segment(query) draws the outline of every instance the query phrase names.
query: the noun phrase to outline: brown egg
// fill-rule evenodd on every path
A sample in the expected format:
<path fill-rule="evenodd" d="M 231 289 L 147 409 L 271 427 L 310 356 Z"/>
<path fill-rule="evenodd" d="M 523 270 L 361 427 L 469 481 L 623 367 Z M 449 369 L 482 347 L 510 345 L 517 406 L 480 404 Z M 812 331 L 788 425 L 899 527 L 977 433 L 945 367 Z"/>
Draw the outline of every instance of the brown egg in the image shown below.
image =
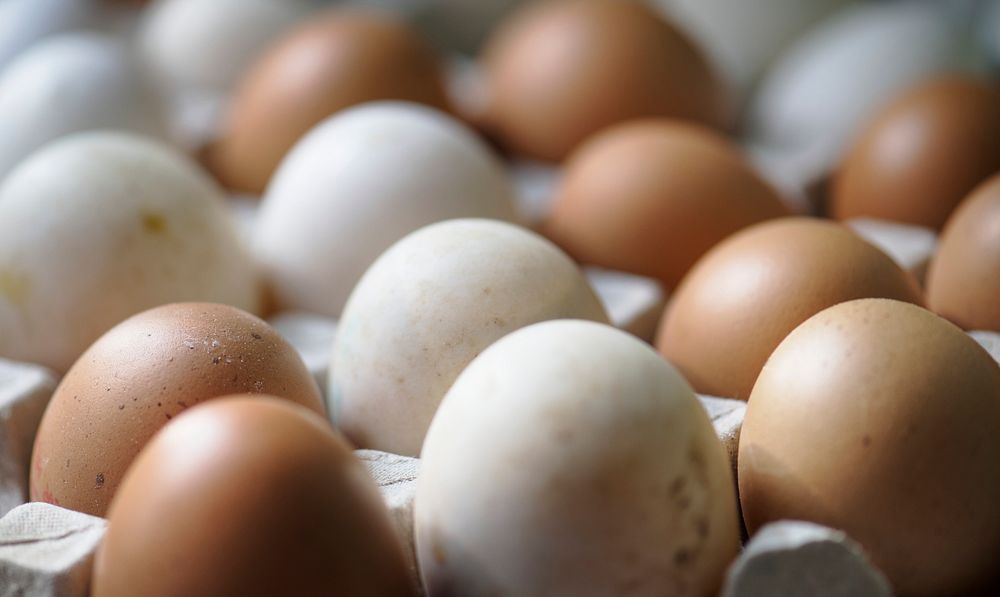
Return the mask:
<path fill-rule="evenodd" d="M 110 508 L 108 531 L 98 552 L 92 582 L 92 597 L 257 596 L 300 595 L 403 596 L 412 594 L 402 548 L 372 480 L 344 442 L 321 418 L 299 406 L 268 397 L 234 396 L 189 409 L 155 436 L 134 462 Z"/>
<path fill-rule="evenodd" d="M 869 125 L 851 150 L 834 181 L 831 208 L 835 218 L 872 217 L 920 225 L 940 229 L 955 208 L 975 186 L 1000 169 L 1000 88 L 995 84 L 968 78 L 955 77 L 936 80 L 916 88 L 895 101 Z"/>
<path fill-rule="evenodd" d="M 996 175 L 980 186 L 955 212 L 949 220 L 942 234 L 937 253 L 930 264 L 927 286 L 927 301 L 930 308 L 965 329 L 1000 331 L 1000 175 Z"/>
<path fill-rule="evenodd" d="M 739 453 L 740 498 L 747 527 L 752 533 L 768 522 L 783 519 L 807 520 L 842 529 L 862 544 L 901 595 L 959 595 L 997 576 L 1000 550 L 1000 436 L 995 429 L 1000 416 L 1000 368 L 983 348 L 952 324 L 919 307 L 891 300 L 869 299 L 839 304 L 809 319 L 787 337 L 769 359 L 752 392 L 741 434 Z"/>
<path fill-rule="evenodd" d="M 562 178 L 553 211 L 543 231 L 580 262 L 645 275 L 659 280 L 668 288 L 674 287 L 696 260 L 715 244 L 740 229 L 771 218 L 791 215 L 775 191 L 757 175 L 735 146 L 717 134 L 700 126 L 665 120 L 645 120 L 616 125 L 590 139 L 572 154 Z"/>
<path fill-rule="evenodd" d="M 122 322 L 99 338 L 76 362 L 59 384 L 42 418 L 33 450 L 30 490 L 32 499 L 103 517 L 128 466 L 153 434 L 182 410 L 205 400 L 234 393 L 272 394 L 297 403 L 323 415 L 324 409 L 318 387 L 296 351 L 264 321 L 233 307 L 206 303 L 178 303 L 148 310 Z"/>
<path fill-rule="evenodd" d="M 508 149 L 541 160 L 559 161 L 588 136 L 605 127 L 625 120 L 646 117 L 675 117 L 720 127 L 728 121 L 726 93 L 699 50 L 679 31 L 637 0 L 547 0 L 528 4 L 503 23 L 487 44 L 483 59 L 487 84 L 487 105 L 482 116 L 483 123 Z"/>
<path fill-rule="evenodd" d="M 387 99 L 414 101 L 443 109 L 448 107 L 441 63 L 430 44 L 401 22 L 381 14 L 340 8 L 316 19 L 297 29 L 267 52 L 245 77 L 236 93 L 222 137 L 206 150 L 205 162 L 223 184 L 237 190 L 261 193 L 284 156 L 303 135 L 325 118 L 344 108 L 368 101 Z"/>
<path fill-rule="evenodd" d="M 768 356 L 788 333 L 808 318 L 831 305 L 858 298 L 891 298 L 922 304 L 922 298 L 915 280 L 882 252 L 840 224 L 807 218 L 785 218 L 752 226 L 719 243 L 697 263 L 681 283 L 665 313 L 658 333 L 657 347 L 666 358 L 676 365 L 699 393 L 745 400 Z"/>

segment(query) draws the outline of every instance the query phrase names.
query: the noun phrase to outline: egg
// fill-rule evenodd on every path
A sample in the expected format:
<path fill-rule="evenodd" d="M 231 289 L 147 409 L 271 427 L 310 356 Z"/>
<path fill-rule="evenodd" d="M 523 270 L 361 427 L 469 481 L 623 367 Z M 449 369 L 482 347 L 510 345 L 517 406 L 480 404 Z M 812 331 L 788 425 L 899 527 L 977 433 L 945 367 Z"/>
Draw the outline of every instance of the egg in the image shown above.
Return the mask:
<path fill-rule="evenodd" d="M 0 4 L 0 72 L 4 69 L 13 58 L 42 38 L 67 31 L 93 25 L 96 19 L 95 2 L 91 0 L 3 0 Z"/>
<path fill-rule="evenodd" d="M 269 280 L 276 309 L 303 310 L 338 318 L 353 287 L 376 258 L 404 235 L 436 221 L 462 217 L 478 217 L 514 220 L 513 191 L 502 163 L 469 129 L 445 114 L 421 105 L 398 102 L 376 102 L 345 110 L 320 124 L 298 143 L 282 163 L 261 203 L 254 235 L 254 251 Z"/>
<path fill-rule="evenodd" d="M 930 265 L 927 286 L 927 303 L 932 310 L 966 329 L 1000 331 L 1000 175 L 995 175 L 978 187 L 970 197 L 964 200 L 949 220 L 941 237 L 938 250 Z"/>
<path fill-rule="evenodd" d="M 745 126 L 750 137 L 759 142 L 786 148 L 791 151 L 816 153 L 828 172 L 833 171 L 849 145 L 867 121 L 897 95 L 928 78 L 945 71 L 978 69 L 982 67 L 981 59 L 969 51 L 965 30 L 948 17 L 943 3 L 923 2 L 886 2 L 882 3 L 859 3 L 841 10 L 809 31 L 782 53 L 763 78 L 748 110 Z"/>
<path fill-rule="evenodd" d="M 37 363 L 64 372 L 95 339 L 124 318 L 154 306 L 177 301 L 196 300 L 226 303 L 251 311 L 259 310 L 260 300 L 257 273 L 224 208 L 219 191 L 197 166 L 165 146 L 136 136 L 105 132 L 80 133 L 54 142 L 27 159 L 0 185 L 0 357 Z"/>
<path fill-rule="evenodd" d="M 444 109 L 448 108 L 442 64 L 430 44 L 403 23 L 383 14 L 353 9 L 340 9 L 316 17 L 291 31 L 259 58 L 238 85 L 221 137 L 207 149 L 205 159 L 210 168 L 225 185 L 240 191 L 260 193 L 285 155 L 305 133 L 328 116 L 346 107 L 372 100 L 391 99 L 412 101 Z"/>
<path fill-rule="evenodd" d="M 43 416 L 34 447 L 31 472 L 31 498 L 103 517 L 129 465 L 155 432 L 184 409 L 209 399 L 235 393 L 274 394 L 323 414 L 324 410 L 318 387 L 294 348 L 265 322 L 234 307 L 208 303 L 177 303 L 148 310 L 128 319 L 108 331 L 85 352 L 60 382 Z"/>
<path fill-rule="evenodd" d="M 724 238 L 742 228 L 772 218 L 791 215 L 776 192 L 761 179 L 736 147 L 719 135 L 700 126 L 667 120 L 643 120 L 613 126 L 587 141 L 572 154 L 561 177 L 553 210 L 544 227 L 545 234 L 581 262 L 652 277 L 672 289 L 701 255 Z"/>
<path fill-rule="evenodd" d="M 745 92 L 769 63 L 787 46 L 819 21 L 836 10 L 853 2 L 853 0 L 756 0 L 749 2 L 742 0 L 650 0 L 651 4 L 658 7 L 690 32 L 709 54 L 735 88 Z"/>
<path fill-rule="evenodd" d="M 20 162 L 49 142 L 71 133 L 99 129 L 114 129 L 166 138 L 165 112 L 159 96 L 126 45 L 115 38 L 95 33 L 68 33 L 45 39 L 18 56 L 0 74 L 0 171 L 0 182 Z"/>
<path fill-rule="evenodd" d="M 231 91 L 245 71 L 263 51 L 281 35 L 308 15 L 311 7 L 307 0 L 157 0 L 145 14 L 138 39 L 145 62 L 163 81 L 182 88 L 219 92 Z"/>
<path fill-rule="evenodd" d="M 403 237 L 373 263 L 351 294 L 334 339 L 328 388 L 328 409 L 335 424 L 358 446 L 411 456 L 418 455 L 428 426 L 443 396 L 464 367 L 484 349 L 505 334 L 530 324 L 551 319 L 574 318 L 607 322 L 606 312 L 581 272 L 569 258 L 547 240 L 527 230 L 497 221 L 462 219 L 431 225 Z"/>
<path fill-rule="evenodd" d="M 1000 367 L 976 342 L 948 322 L 919 307 L 890 299 L 853 300 L 824 310 L 795 329 L 772 354 L 753 389 L 741 433 L 739 451 L 739 482 L 743 516 L 751 533 L 770 521 L 785 519 L 807 520 L 842 529 L 861 543 L 901 596 L 962 595 L 996 577 L 1000 548 L 1000 476 L 997 471 L 1000 448 L 995 422 L 1000 418 Z"/>
<path fill-rule="evenodd" d="M 1000 169 L 1000 85 L 967 77 L 948 77 L 933 80 L 917 87 L 894 101 L 869 124 L 851 150 L 834 180 L 831 208 L 836 218 L 873 217 L 940 229 L 958 204 L 975 186 Z"/>
<path fill-rule="evenodd" d="M 95 597 L 200 595 L 204 597 L 298 595 L 411 596 L 402 548 L 372 480 L 344 442 L 315 414 L 280 399 L 257 396 L 232 396 L 193 408 L 162 429 L 140 454 L 110 508 L 108 531 L 97 553 L 91 593 Z"/>
<path fill-rule="evenodd" d="M 508 149 L 528 157 L 548 161 L 560 161 L 585 139 L 602 128 L 630 119 L 645 117 L 668 117 L 686 119 L 721 128 L 728 120 L 728 100 L 724 89 L 697 48 L 687 38 L 648 7 L 634 0 L 547 0 L 528 4 L 504 21 L 488 42 L 482 58 L 488 96 L 481 123 Z"/>
<path fill-rule="evenodd" d="M 739 535 L 735 500 L 728 459 L 694 393 L 681 376 L 638 339 L 607 326 L 584 321 L 555 321 L 536 324 L 508 335 L 482 353 L 463 371 L 445 398 L 424 443 L 414 513 L 419 566 L 429 595 L 715 595 L 725 570 L 738 549 Z"/>
<path fill-rule="evenodd" d="M 921 304 L 923 299 L 915 280 L 884 253 L 838 223 L 806 218 L 785 218 L 752 226 L 724 240 L 700 259 L 681 283 L 666 310 L 657 337 L 657 348 L 675 365 L 699 393 L 745 400 L 769 355 L 796 326 L 827 307 L 856 298 L 890 298 Z"/>

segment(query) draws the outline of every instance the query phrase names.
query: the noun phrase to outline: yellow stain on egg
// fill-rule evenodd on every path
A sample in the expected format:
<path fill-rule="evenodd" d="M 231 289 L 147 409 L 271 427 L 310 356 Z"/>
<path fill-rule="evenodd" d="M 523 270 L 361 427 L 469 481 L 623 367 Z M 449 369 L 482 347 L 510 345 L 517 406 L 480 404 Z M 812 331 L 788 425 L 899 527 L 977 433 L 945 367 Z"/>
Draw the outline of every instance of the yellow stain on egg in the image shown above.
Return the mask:
<path fill-rule="evenodd" d="M 0 268 L 0 296 L 9 302 L 19 307 L 23 307 L 27 305 L 30 297 L 31 289 L 31 282 L 30 277 L 26 274 L 12 270 Z"/>

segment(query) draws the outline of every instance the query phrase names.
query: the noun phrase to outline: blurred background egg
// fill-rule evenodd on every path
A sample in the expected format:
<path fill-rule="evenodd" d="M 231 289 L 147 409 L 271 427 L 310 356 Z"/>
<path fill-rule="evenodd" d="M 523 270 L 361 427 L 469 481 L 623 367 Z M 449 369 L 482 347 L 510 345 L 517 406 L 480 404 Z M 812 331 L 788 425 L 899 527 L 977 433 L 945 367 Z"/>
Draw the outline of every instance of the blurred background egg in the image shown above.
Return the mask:
<path fill-rule="evenodd" d="M 163 138 L 167 135 L 166 114 L 162 99 L 126 44 L 117 38 L 95 33 L 68 33 L 48 38 L 17 56 L 0 75 L 0 181 L 21 161 L 48 142 L 75 132 L 98 129 L 117 129 Z"/>
<path fill-rule="evenodd" d="M 1000 175 L 996 175 L 978 187 L 972 195 L 964 200 L 949 220 L 942 234 L 938 250 L 931 263 L 928 274 L 927 301 L 930 308 L 965 329 L 1000 331 Z"/>
<path fill-rule="evenodd" d="M 670 117 L 690 120 L 721 128 L 729 122 L 729 103 L 722 84 L 696 46 L 650 8 L 635 0 L 545 0 L 526 5 L 500 24 L 487 43 L 482 58 L 486 82 L 485 112 L 480 116 L 483 125 L 506 148 L 515 153 L 550 162 L 562 161 L 585 138 L 605 127 L 638 117 Z"/>
<path fill-rule="evenodd" d="M 335 424 L 360 448 L 369 448 L 416 457 L 438 404 L 459 373 L 481 351 L 507 333 L 530 324 L 551 319 L 575 318 L 606 322 L 607 317 L 601 304 L 578 267 L 553 244 L 525 229 L 497 221 L 467 219 L 446 221 L 423 228 L 398 241 L 370 267 L 350 296 L 334 341 L 328 390 L 328 409 Z"/>
<path fill-rule="evenodd" d="M 650 0 L 651 4 L 661 9 L 694 37 L 718 66 L 733 88 L 745 93 L 779 52 L 820 20 L 842 7 L 852 4 L 854 0 Z"/>
<path fill-rule="evenodd" d="M 335 112 L 358 103 L 382 99 L 404 100 L 427 104 L 442 109 L 448 108 L 442 63 L 430 44 L 403 22 L 387 14 L 353 9 L 338 9 L 317 16 L 291 31 L 259 58 L 242 80 L 229 108 L 221 137 L 207 149 L 206 163 L 224 185 L 239 191 L 261 193 L 284 156 L 309 129 Z"/>
<path fill-rule="evenodd" d="M 641 120 L 614 126 L 588 140 L 570 156 L 560 182 L 554 207 L 543 229 L 548 237 L 581 262 L 652 277 L 672 289 L 699 257 L 723 238 L 747 226 L 769 219 L 791 214 L 775 191 L 757 175 L 734 144 L 710 130 L 696 125 L 666 120 Z"/>
<path fill-rule="evenodd" d="M 1000 557 L 1000 475 L 996 474 L 1000 451 L 996 422 L 1000 416 L 1000 366 L 972 339 L 950 323 L 918 307 L 893 300 L 855 300 L 826 309 L 798 327 L 774 350 L 753 389 L 739 440 L 739 493 L 745 521 L 751 534 L 770 521 L 787 519 L 812 521 L 843 530 L 860 543 L 892 583 L 897 594 L 907 596 L 964 595 L 998 577 L 996 563 Z"/>
<path fill-rule="evenodd" d="M 893 102 L 866 127 L 848 155 L 834 180 L 831 202 L 831 213 L 839 219 L 872 217 L 941 229 L 958 204 L 982 181 L 1000 170 L 1000 84 L 966 77 L 950 77 L 933 80 L 916 87 Z"/>
<path fill-rule="evenodd" d="M 91 592 L 94 597 L 174 597 L 187 594 L 205 597 L 299 595 L 348 595 L 360 597 L 405 597 L 412 594 L 402 548 L 373 482 L 342 440 L 314 413 L 275 398 L 236 396 L 195 407 L 166 426 L 145 448 L 130 471 L 111 507 L 108 530 L 97 554 Z"/>
<path fill-rule="evenodd" d="M 0 72 L 17 55 L 44 37 L 62 32 L 91 27 L 98 23 L 100 14 L 97 10 L 98 0 L 2 0 L 0 4 Z"/>
<path fill-rule="evenodd" d="M 233 88 L 245 71 L 279 36 L 308 15 L 313 5 L 309 0 L 157 0 L 144 15 L 144 22 L 138 38 L 146 64 L 163 81 L 176 87 L 213 92 L 224 92 Z"/>
<path fill-rule="evenodd" d="M 415 509 L 418 558 L 425 586 L 431 595 L 712 595 L 718 590 L 724 570 L 738 549 L 738 523 L 728 458 L 689 385 L 647 345 L 626 333 L 589 321 L 551 321 L 519 329 L 488 348 L 464 370 L 446 396 L 424 442 Z"/>
<path fill-rule="evenodd" d="M 321 415 L 325 413 L 318 387 L 294 348 L 265 322 L 234 307 L 207 303 L 177 303 L 145 311 L 113 327 L 88 349 L 63 378 L 45 411 L 35 443 L 31 472 L 31 498 L 103 517 L 129 465 L 154 433 L 183 410 L 205 400 L 236 393 L 269 394 L 298 403 Z"/>
<path fill-rule="evenodd" d="M 773 66 L 768 69 L 750 106 L 744 126 L 749 136 L 755 141 L 782 148 L 788 153 L 816 152 L 826 174 L 835 168 L 847 146 L 871 117 L 898 94 L 932 76 L 944 72 L 982 69 L 981 53 L 976 50 L 966 29 L 941 2 L 879 2 L 846 7 L 807 32 L 780 54 Z"/>
<path fill-rule="evenodd" d="M 785 218 L 752 226 L 726 239 L 701 258 L 684 278 L 665 311 L 657 339 L 658 350 L 677 367 L 699 393 L 746 400 L 765 361 L 785 336 L 806 319 L 827 307 L 855 298 L 884 297 L 922 304 L 923 299 L 915 280 L 882 252 L 839 224 L 806 218 Z"/>
<path fill-rule="evenodd" d="M 100 335 L 128 316 L 157 305 L 188 300 L 222 302 L 255 312 L 261 307 L 258 277 L 248 251 L 241 243 L 223 205 L 219 190 L 195 164 L 163 145 L 137 136 L 106 132 L 89 132 L 66 137 L 44 147 L 25 161 L 0 184 L 0 357 L 42 364 L 62 373 Z"/>
<path fill-rule="evenodd" d="M 304 310 L 338 318 L 353 287 L 378 256 L 406 234 L 433 222 L 460 217 L 483 217 L 514 220 L 513 191 L 502 163 L 480 139 L 450 116 L 424 106 L 399 102 L 378 102 L 349 109 L 326 120 L 303 138 L 283 161 L 263 199 L 253 235 L 255 253 L 269 280 L 276 310 Z"/>

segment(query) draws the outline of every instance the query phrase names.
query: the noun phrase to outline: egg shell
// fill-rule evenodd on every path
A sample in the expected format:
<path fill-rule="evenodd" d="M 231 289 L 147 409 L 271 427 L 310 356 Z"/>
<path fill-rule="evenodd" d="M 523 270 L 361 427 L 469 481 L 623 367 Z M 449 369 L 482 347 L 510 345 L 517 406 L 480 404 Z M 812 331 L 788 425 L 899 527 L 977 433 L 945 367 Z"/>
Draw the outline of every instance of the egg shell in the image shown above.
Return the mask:
<path fill-rule="evenodd" d="M 808 520 L 843 530 L 861 543 L 901 596 L 961 595 L 996 577 L 1000 546 L 1000 477 L 997 473 L 1000 445 L 995 423 L 1000 417 L 1000 366 L 962 330 L 922 308 L 896 301 L 875 299 L 846 302 L 823 311 L 796 328 L 772 354 L 753 389 L 741 434 L 739 461 L 739 486 L 744 518 L 751 533 L 768 522 L 781 519 Z"/>
<path fill-rule="evenodd" d="M 294 348 L 265 322 L 234 307 L 205 303 L 178 303 L 145 311 L 117 325 L 92 345 L 80 358 L 61 381 L 42 419 L 32 455 L 31 498 L 103 517 L 129 465 L 154 433 L 184 409 L 209 399 L 235 393 L 272 394 L 304 406 L 320 414 L 325 413 L 317 385 Z"/>
<path fill-rule="evenodd" d="M 543 229 L 547 236 L 580 262 L 656 278 L 667 288 L 673 288 L 701 255 L 727 236 L 747 226 L 773 218 L 791 215 L 775 191 L 758 176 L 736 147 L 721 136 L 704 127 L 668 120 L 639 120 L 611 127 L 591 138 L 572 154 L 562 175 L 554 207 Z"/>
<path fill-rule="evenodd" d="M 371 266 L 351 295 L 339 326 L 333 349 L 328 394 L 328 409 L 335 424 L 360 448 L 370 448 L 410 456 L 418 454 L 427 429 L 442 397 L 465 366 L 480 352 L 507 333 L 530 324 L 551 319 L 576 318 L 607 322 L 607 317 L 600 302 L 575 264 L 553 244 L 529 231 L 504 223 L 485 220 L 452 220 L 423 228 L 398 241 Z"/>
<path fill-rule="evenodd" d="M 482 124 L 510 151 L 543 161 L 561 161 L 583 140 L 603 128 L 630 119 L 648 117 L 675 117 L 722 128 L 728 121 L 728 97 L 698 49 L 684 35 L 642 3 L 631 0 L 547 0 L 526 5 L 503 22 L 489 40 L 483 55 L 488 97 Z"/>
<path fill-rule="evenodd" d="M 659 8 L 692 35 L 698 41 L 734 88 L 745 93 L 761 72 L 789 43 L 794 41 L 812 26 L 836 10 L 850 4 L 854 0 L 756 0 L 749 2 L 742 0 L 649 0 L 651 4 Z"/>
<path fill-rule="evenodd" d="M 682 373 L 699 393 L 746 400 L 766 359 L 790 331 L 817 312 L 846 300 L 874 297 L 891 298 L 922 304 L 923 298 L 914 278 L 903 270 L 885 254 L 840 224 L 810 218 L 786 218 L 759 224 L 731 236 L 706 254 L 683 280 L 665 311 L 657 339 L 657 347 Z"/>
<path fill-rule="evenodd" d="M 310 3 L 305 0 L 158 0 L 145 13 L 138 40 L 146 63 L 165 82 L 184 88 L 224 92 L 233 88 L 245 71 L 263 51 L 283 33 L 309 14 Z"/>
<path fill-rule="evenodd" d="M 301 140 L 283 162 L 261 204 L 254 235 L 254 253 L 266 272 L 277 309 L 298 309 L 338 318 L 353 287 L 377 257 L 403 236 L 423 226 L 443 220 L 464 217 L 482 217 L 513 220 L 512 188 L 500 161 L 468 129 L 445 114 L 420 105 L 397 102 L 377 102 L 346 110 L 322 123 Z"/>
<path fill-rule="evenodd" d="M 949 220 L 941 238 L 939 249 L 932 261 L 928 274 L 927 299 L 929 308 L 966 329 L 1000 331 L 1000 176 L 993 176 L 963 202 Z"/>
<path fill-rule="evenodd" d="M 163 429 L 141 453 L 111 508 L 107 534 L 97 554 L 92 587 L 93 597 L 198 595 L 203 597 L 297 595 L 407 596 L 412 594 L 400 544 L 373 483 L 347 446 L 320 417 L 300 407 L 274 398 L 239 396 L 215 401 L 192 409 Z"/>
<path fill-rule="evenodd" d="M 0 75 L 0 170 L 0 182 L 24 159 L 51 141 L 76 132 L 100 129 L 113 129 L 166 138 L 165 115 L 160 98 L 125 43 L 112 37 L 95 33 L 66 33 L 42 41 L 17 57 Z"/>
<path fill-rule="evenodd" d="M 287 33 L 253 65 L 239 84 L 228 113 L 222 137 L 207 149 L 206 163 L 225 185 L 240 191 L 260 193 L 285 155 L 305 133 L 334 112 L 367 101 L 394 99 L 422 103 L 442 109 L 448 109 L 442 64 L 430 44 L 402 22 L 383 13 L 341 8 L 316 17 Z"/>
<path fill-rule="evenodd" d="M 4 69 L 15 57 L 42 38 L 67 31 L 93 25 L 98 14 L 95 10 L 96 3 L 91 0 L 3 0 L 0 4 L 0 72 Z"/>
<path fill-rule="evenodd" d="M 748 111 L 746 123 L 749 134 L 758 141 L 801 151 L 815 152 L 825 157 L 827 172 L 833 170 L 849 144 L 871 117 L 896 96 L 931 76 L 946 71 L 980 69 L 981 61 L 967 51 L 966 36 L 937 3 L 919 2 L 893 2 L 889 3 L 860 3 L 840 11 L 805 34 L 783 53 L 763 78 Z"/>
<path fill-rule="evenodd" d="M 867 126 L 851 149 L 834 180 L 831 207 L 833 215 L 839 219 L 867 216 L 941 229 L 956 206 L 980 183 L 1000 169 L 1000 85 L 967 77 L 946 77 L 932 80 L 916 87 L 894 101 Z"/>
<path fill-rule="evenodd" d="M 71 136 L 47 146 L 20 165 L 0 186 L 0 356 L 37 363 L 64 372 L 95 339 L 121 320 L 145 309 L 170 302 L 200 300 L 230 304 L 251 311 L 258 311 L 260 302 L 257 272 L 224 209 L 218 189 L 193 163 L 163 145 L 139 137 L 117 133 L 95 132 Z"/>
<path fill-rule="evenodd" d="M 415 513 L 418 560 L 429 595 L 710 595 L 718 588 L 723 571 L 738 549 L 737 518 L 728 461 L 707 417 L 684 379 L 642 342 L 624 333 L 593 322 L 555 321 L 531 326 L 507 336 L 486 350 L 462 373 L 444 400 L 424 444 Z"/>

